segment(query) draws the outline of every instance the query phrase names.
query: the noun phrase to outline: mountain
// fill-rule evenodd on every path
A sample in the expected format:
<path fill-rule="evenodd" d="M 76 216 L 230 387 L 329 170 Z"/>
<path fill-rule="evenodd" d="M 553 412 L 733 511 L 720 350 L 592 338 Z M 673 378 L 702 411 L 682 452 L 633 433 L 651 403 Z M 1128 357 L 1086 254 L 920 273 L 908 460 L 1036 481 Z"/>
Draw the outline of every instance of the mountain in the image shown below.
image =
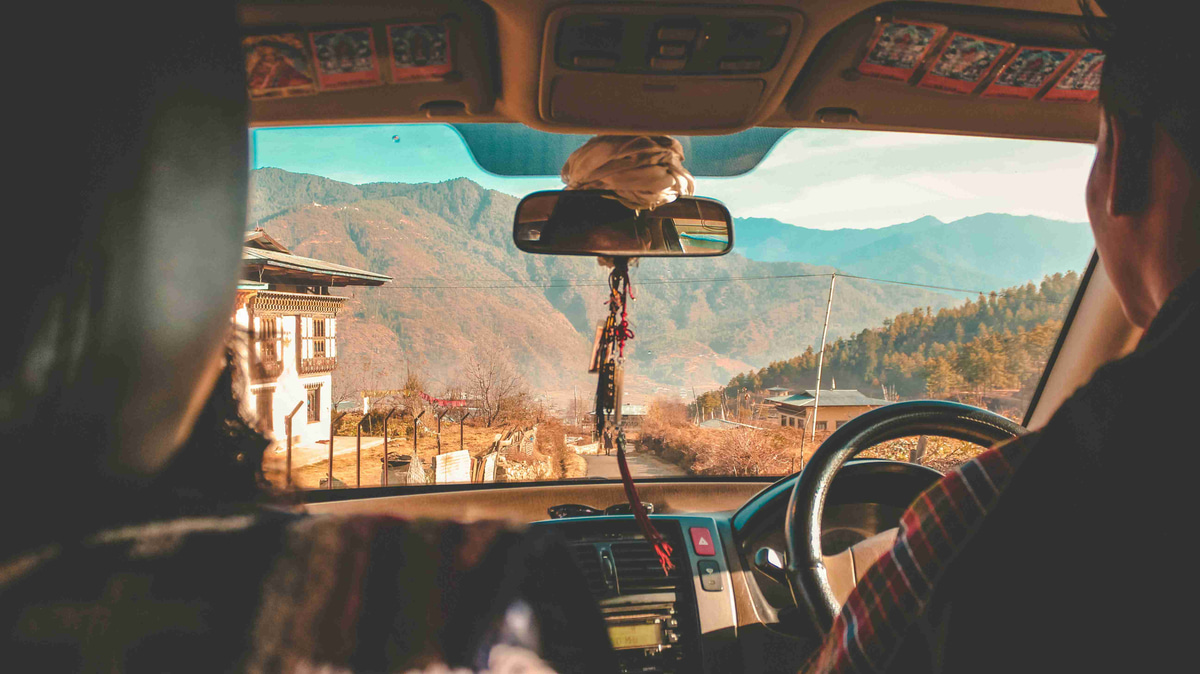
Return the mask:
<path fill-rule="evenodd" d="M 413 368 L 443 387 L 452 385 L 468 360 L 484 351 L 499 351 L 534 388 L 569 396 L 574 385 L 585 395 L 595 383 L 585 372 L 595 325 L 606 315 L 606 271 L 589 258 L 527 255 L 511 244 L 511 222 L 518 199 L 463 179 L 421 184 L 383 183 L 352 185 L 320 177 L 267 168 L 253 171 L 252 221 L 299 254 L 389 274 L 396 280 L 384 287 L 337 290 L 351 297 L 339 322 L 339 377 L 363 379 L 365 387 L 389 387 Z M 735 253 L 720 258 L 644 259 L 632 272 L 635 297 L 629 316 L 637 337 L 628 344 L 627 388 L 632 402 L 666 391 L 674 394 L 684 387 L 710 388 L 724 384 L 731 376 L 788 356 L 819 340 L 825 314 L 829 277 L 834 268 L 795 261 L 759 261 Z M 961 301 L 954 296 L 913 288 L 840 278 L 829 330 L 831 336 L 846 335 L 879 323 L 902 307 L 948 307 Z"/>
<path fill-rule="evenodd" d="M 986 291 L 999 289 L 1085 265 L 1094 244 L 1088 224 L 1059 221 L 1033 216 L 987 213 L 946 223 L 929 216 L 906 223 L 875 229 L 817 230 L 790 225 L 772 218 L 743 218 L 734 220 L 737 250 L 749 259 L 765 261 L 801 260 L 813 264 L 833 266 L 846 273 Z"/>

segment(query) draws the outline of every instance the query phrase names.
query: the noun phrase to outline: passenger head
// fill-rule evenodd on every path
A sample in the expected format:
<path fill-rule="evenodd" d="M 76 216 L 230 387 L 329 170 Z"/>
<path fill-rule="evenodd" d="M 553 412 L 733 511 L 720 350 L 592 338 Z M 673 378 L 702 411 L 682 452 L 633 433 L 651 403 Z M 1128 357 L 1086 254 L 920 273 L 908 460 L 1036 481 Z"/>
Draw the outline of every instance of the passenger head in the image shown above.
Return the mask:
<path fill-rule="evenodd" d="M 232 2 L 183 2 L 176 9 L 182 21 L 170 31 L 145 31 L 141 8 L 83 7 L 73 21 L 59 26 L 59 37 L 75 48 L 48 56 L 47 72 L 79 72 L 78 53 L 104 53 L 121 71 L 119 78 L 74 77 L 69 88 L 32 80 L 25 88 L 37 102 L 14 110 L 20 132 L 11 137 L 6 158 L 20 168 L 10 189 L 26 203 L 39 205 L 38 215 L 14 225 L 0 255 L 6 269 L 19 270 L 18 292 L 10 293 L 0 392 L 0 436 L 6 486 L 0 490 L 0 550 L 66 536 L 120 520 L 157 514 L 142 498 L 186 438 L 222 368 L 223 342 L 230 324 L 245 225 L 248 184 L 247 96 L 236 12 Z"/>
<path fill-rule="evenodd" d="M 1200 95 L 1194 83 L 1200 56 L 1193 23 L 1165 2 L 1133 2 L 1126 0 L 1096 0 L 1107 17 L 1098 19 L 1086 0 L 1081 0 L 1090 41 L 1106 54 L 1100 89 L 1100 124 L 1095 157 L 1086 192 L 1087 207 L 1099 254 L 1119 295 L 1126 314 L 1135 325 L 1146 327 L 1175 286 L 1200 266 Z"/>

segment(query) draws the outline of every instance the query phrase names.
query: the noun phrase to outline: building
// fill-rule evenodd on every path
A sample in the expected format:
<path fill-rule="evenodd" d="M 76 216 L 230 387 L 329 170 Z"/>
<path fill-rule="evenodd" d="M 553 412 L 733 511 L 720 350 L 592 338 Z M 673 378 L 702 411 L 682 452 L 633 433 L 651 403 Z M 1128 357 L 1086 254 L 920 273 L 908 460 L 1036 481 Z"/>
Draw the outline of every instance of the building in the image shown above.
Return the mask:
<path fill-rule="evenodd" d="M 635 430 L 640 429 L 648 413 L 648 406 L 644 405 L 628 404 L 622 404 L 621 408 L 622 416 L 622 427 L 626 430 Z M 594 409 L 585 413 L 584 418 L 584 423 L 588 425 L 595 425 L 595 413 Z M 612 414 L 612 410 L 607 410 L 608 414 Z"/>
<path fill-rule="evenodd" d="M 385 275 L 295 255 L 259 228 L 245 235 L 242 279 L 238 287 L 234 321 L 248 332 L 251 337 L 248 362 L 251 402 L 265 428 L 277 438 L 284 439 L 287 415 L 297 410 L 292 419 L 293 442 L 308 444 L 328 438 L 331 409 L 332 373 L 338 364 L 336 317 L 346 298 L 328 294 L 331 287 L 360 286 L 380 286 L 392 279 Z"/>
<path fill-rule="evenodd" d="M 849 420 L 869 410 L 889 404 L 886 400 L 871 398 L 856 390 L 841 390 L 833 389 L 820 391 L 815 430 L 818 432 L 835 430 Z M 816 390 L 806 390 L 799 393 L 768 398 L 766 402 L 774 407 L 779 415 L 779 425 L 799 428 L 812 429 L 810 414 L 816 398 Z"/>

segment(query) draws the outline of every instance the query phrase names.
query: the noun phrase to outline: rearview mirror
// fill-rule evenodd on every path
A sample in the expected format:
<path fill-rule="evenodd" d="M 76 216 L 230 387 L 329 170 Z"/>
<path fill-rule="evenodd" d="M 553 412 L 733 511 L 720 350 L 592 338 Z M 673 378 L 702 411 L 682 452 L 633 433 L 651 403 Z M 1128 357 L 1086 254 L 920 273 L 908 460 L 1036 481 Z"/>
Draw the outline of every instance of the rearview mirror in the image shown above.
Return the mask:
<path fill-rule="evenodd" d="M 724 205 L 710 198 L 683 197 L 652 210 L 637 212 L 623 205 L 613 197 L 611 192 L 600 190 L 536 192 L 525 197 L 517 207 L 514 225 L 514 243 L 523 252 L 540 254 L 642 257 L 686 257 L 723 255 L 733 248 L 732 216 Z"/>

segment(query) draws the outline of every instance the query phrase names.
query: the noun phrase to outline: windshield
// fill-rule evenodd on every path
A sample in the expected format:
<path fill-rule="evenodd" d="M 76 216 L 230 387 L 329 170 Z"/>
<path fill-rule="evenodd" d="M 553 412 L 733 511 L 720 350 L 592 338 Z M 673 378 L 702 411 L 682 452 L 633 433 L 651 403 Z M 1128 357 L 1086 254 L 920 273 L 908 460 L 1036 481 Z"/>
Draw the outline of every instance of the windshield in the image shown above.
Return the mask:
<path fill-rule="evenodd" d="M 759 165 L 739 176 L 698 178 L 696 194 L 724 201 L 735 218 L 733 253 L 718 258 L 645 259 L 632 269 L 631 340 L 626 346 L 623 419 L 634 477 L 782 475 L 799 469 L 824 438 L 856 415 L 894 401 L 935 398 L 981 405 L 1019 421 L 1028 406 L 1094 245 L 1081 196 L 1093 149 L 1080 144 L 840 130 L 792 130 L 783 135 Z M 266 466 L 272 480 L 302 488 L 472 482 L 619 478 L 614 452 L 592 430 L 597 376 L 587 372 L 597 324 L 607 315 L 607 271 L 590 258 L 541 256 L 519 252 L 512 243 L 513 214 L 522 195 L 563 186 L 557 176 L 503 177 L 479 169 L 455 128 L 440 125 L 264 129 L 253 132 L 251 223 L 237 318 L 251 335 L 251 405 L 277 444 Z M 889 442 L 870 454 L 948 468 L 972 456 L 979 448 L 947 440 Z"/>

